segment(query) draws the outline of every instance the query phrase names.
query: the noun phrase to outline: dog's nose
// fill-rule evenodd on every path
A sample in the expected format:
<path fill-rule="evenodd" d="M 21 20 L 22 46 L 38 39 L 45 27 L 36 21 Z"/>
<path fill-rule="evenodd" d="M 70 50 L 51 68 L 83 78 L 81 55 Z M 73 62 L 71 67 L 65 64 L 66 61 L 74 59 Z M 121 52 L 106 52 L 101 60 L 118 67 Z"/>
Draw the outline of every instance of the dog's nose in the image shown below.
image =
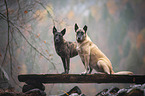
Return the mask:
<path fill-rule="evenodd" d="M 80 37 L 78 37 L 77 40 L 80 40 Z"/>
<path fill-rule="evenodd" d="M 54 41 L 58 42 L 60 40 L 57 39 Z"/>

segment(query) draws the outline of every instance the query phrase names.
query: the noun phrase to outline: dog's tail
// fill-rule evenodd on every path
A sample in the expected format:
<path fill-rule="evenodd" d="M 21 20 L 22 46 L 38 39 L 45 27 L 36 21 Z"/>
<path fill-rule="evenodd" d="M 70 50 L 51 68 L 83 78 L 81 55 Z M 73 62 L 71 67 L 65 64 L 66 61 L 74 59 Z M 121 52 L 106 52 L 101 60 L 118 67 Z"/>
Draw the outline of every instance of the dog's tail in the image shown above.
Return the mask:
<path fill-rule="evenodd" d="M 119 71 L 121 72 L 112 73 L 114 74 L 127 75 L 132 75 L 134 73 L 130 71 Z"/>

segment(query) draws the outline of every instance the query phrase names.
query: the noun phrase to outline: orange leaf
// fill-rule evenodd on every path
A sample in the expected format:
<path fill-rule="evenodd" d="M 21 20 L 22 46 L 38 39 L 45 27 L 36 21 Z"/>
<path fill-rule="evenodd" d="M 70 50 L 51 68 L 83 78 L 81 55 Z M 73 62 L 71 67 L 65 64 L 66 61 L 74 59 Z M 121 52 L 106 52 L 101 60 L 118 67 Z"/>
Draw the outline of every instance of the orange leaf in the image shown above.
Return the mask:
<path fill-rule="evenodd" d="M 35 36 L 38 38 L 39 38 L 40 34 L 39 33 Z"/>
<path fill-rule="evenodd" d="M 53 56 L 53 54 L 49 54 L 49 56 Z"/>
<path fill-rule="evenodd" d="M 43 42 L 46 44 L 46 41 Z"/>
<path fill-rule="evenodd" d="M 27 14 L 29 12 L 25 10 L 24 13 Z"/>
<path fill-rule="evenodd" d="M 48 50 L 45 51 L 49 54 Z"/>
<path fill-rule="evenodd" d="M 42 59 L 43 56 L 41 54 L 39 58 Z"/>

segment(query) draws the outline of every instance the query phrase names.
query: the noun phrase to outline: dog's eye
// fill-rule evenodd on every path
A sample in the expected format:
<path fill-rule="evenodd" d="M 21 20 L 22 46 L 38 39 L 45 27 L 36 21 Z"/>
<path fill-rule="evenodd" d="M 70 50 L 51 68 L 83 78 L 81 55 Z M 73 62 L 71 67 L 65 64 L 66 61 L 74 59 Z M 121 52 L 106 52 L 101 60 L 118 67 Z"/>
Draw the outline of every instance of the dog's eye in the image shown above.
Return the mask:
<path fill-rule="evenodd" d="M 57 34 L 54 36 L 63 36 L 61 34 Z"/>
<path fill-rule="evenodd" d="M 81 32 L 81 36 L 82 35 L 85 33 Z"/>

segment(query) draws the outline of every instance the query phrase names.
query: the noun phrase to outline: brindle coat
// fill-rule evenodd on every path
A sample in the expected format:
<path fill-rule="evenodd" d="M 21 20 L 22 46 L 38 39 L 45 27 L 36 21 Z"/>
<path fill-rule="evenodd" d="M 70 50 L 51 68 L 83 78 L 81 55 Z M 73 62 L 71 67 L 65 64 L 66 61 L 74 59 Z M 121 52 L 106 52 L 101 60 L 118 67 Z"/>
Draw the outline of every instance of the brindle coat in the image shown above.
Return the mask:
<path fill-rule="evenodd" d="M 78 55 L 78 53 L 76 49 L 76 45 L 77 46 L 75 42 L 70 42 L 66 41 L 63 37 L 66 31 L 66 29 L 64 29 L 60 32 L 58 32 L 56 28 L 55 29 L 55 25 L 53 28 L 54 40 L 55 49 L 57 54 L 61 57 L 63 64 L 64 68 L 64 72 L 61 74 L 68 74 L 69 73 L 70 65 L 69 67 L 70 63 L 70 58 L 74 57 L 74 56 Z"/>

